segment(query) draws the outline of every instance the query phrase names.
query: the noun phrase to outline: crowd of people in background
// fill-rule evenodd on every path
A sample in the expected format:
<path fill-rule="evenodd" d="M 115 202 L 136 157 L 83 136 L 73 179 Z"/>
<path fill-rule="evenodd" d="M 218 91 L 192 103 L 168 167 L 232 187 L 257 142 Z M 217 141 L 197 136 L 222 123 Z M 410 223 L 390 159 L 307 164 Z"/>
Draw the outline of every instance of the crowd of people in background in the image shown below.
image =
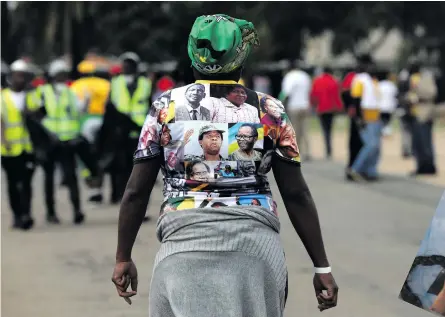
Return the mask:
<path fill-rule="evenodd" d="M 110 203 L 116 204 L 120 202 L 133 165 L 133 154 L 136 148 L 140 131 L 151 103 L 164 92 L 175 87 L 179 81 L 171 74 L 156 76 L 147 69 L 141 69 L 141 60 L 135 53 L 127 52 L 121 56 L 119 64 L 108 68 L 87 60 L 76 66 L 80 77 L 75 79 L 69 77 L 72 67 L 63 60 L 56 60 L 49 65 L 45 76 L 36 75 L 34 65 L 22 58 L 8 66 L 2 62 L 1 163 L 6 173 L 10 206 L 14 216 L 13 228 L 29 230 L 34 224 L 31 209 L 33 173 L 38 165 L 43 168 L 47 223 L 60 224 L 55 203 L 55 178 L 57 167 L 61 172 L 60 185 L 68 188 L 73 211 L 73 222 L 80 225 L 85 220 L 80 197 L 78 171 L 89 188 L 89 202 L 104 203 L 103 187 L 105 175 L 109 175 L 111 186 Z M 357 68 L 338 78 L 328 66 L 315 77 L 296 63 L 283 75 L 280 96 L 294 126 L 303 160 L 312 160 L 309 120 L 314 112 L 318 117 L 324 138 L 326 159 L 333 158 L 332 133 L 337 114 L 346 114 L 349 118 L 349 157 L 345 174 L 347 180 L 361 182 L 379 180 L 378 168 L 382 137 L 393 134 L 391 126 L 396 117 L 400 119 L 402 130 L 401 155 L 405 158 L 414 157 L 418 165 L 411 175 L 436 174 L 432 133 L 437 86 L 431 73 L 415 63 L 397 76 L 389 70 L 378 69 L 369 56 L 361 56 Z M 249 84 L 254 90 L 270 93 L 272 81 L 266 74 L 257 74 Z"/>
<path fill-rule="evenodd" d="M 401 154 L 403 158 L 415 157 L 416 168 L 410 175 L 435 175 L 437 171 L 434 156 L 434 149 L 432 130 L 435 114 L 438 89 L 433 73 L 418 63 L 413 63 L 398 76 L 389 69 L 379 69 L 369 55 L 363 55 L 358 60 L 357 68 L 346 73 L 343 78 L 337 78 L 328 66 L 320 74 L 311 78 L 310 74 L 296 64 L 284 76 L 282 83 L 282 91 L 280 95 L 294 125 L 298 130 L 297 135 L 303 159 L 311 160 L 311 152 L 308 121 L 313 112 L 319 119 L 325 142 L 326 158 L 332 158 L 332 132 L 335 115 L 346 113 L 349 118 L 349 158 L 346 170 L 346 180 L 361 182 L 379 180 L 378 166 L 380 159 L 382 137 L 392 135 L 392 123 L 399 117 L 402 128 L 402 137 Z"/>

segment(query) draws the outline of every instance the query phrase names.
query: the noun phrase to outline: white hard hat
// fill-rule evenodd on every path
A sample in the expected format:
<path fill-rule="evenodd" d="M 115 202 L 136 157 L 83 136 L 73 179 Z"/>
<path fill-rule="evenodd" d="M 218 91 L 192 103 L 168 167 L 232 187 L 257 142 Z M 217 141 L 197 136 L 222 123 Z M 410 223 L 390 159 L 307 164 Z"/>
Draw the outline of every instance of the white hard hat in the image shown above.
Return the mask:
<path fill-rule="evenodd" d="M 20 60 L 17 60 L 11 64 L 10 69 L 11 72 L 30 72 L 31 70 L 29 64 L 23 60 L 19 59 Z"/>
<path fill-rule="evenodd" d="M 122 61 L 127 60 L 131 60 L 138 64 L 140 63 L 140 59 L 138 55 L 136 53 L 132 52 L 127 52 L 123 54 L 118 58 Z"/>
<path fill-rule="evenodd" d="M 60 73 L 62 73 L 69 72 L 70 70 L 68 65 L 65 61 L 61 60 L 56 60 L 49 65 L 48 73 L 50 77 L 53 77 Z"/>

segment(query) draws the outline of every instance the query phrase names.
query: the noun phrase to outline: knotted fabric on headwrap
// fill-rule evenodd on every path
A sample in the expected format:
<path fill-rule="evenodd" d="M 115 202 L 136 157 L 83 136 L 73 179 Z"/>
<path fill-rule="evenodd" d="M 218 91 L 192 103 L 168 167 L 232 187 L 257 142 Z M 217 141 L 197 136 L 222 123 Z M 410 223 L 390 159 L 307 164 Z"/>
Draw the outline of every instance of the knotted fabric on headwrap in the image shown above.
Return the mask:
<path fill-rule="evenodd" d="M 245 20 L 236 19 L 223 14 L 201 16 L 196 19 L 189 36 L 188 45 L 188 54 L 194 67 L 200 72 L 205 74 L 229 73 L 242 66 L 249 55 L 251 51 L 252 46 L 259 46 L 259 41 L 258 36 L 253 24 Z"/>

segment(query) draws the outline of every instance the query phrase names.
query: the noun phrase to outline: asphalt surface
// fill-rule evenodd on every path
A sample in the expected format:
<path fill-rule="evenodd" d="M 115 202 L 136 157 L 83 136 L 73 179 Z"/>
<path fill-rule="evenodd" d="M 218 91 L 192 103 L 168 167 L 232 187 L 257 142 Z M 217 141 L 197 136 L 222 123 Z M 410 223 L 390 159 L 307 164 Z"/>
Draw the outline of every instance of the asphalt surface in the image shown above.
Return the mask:
<path fill-rule="evenodd" d="M 57 210 L 63 222 L 60 226 L 48 226 L 45 222 L 42 172 L 38 171 L 34 178 L 34 191 L 33 210 L 36 226 L 31 232 L 9 231 L 11 219 L 6 193 L 5 178 L 2 172 L 1 206 L 2 234 L 2 316 L 9 317 L 93 317 L 148 316 L 148 293 L 153 261 L 158 245 L 155 235 L 155 222 L 162 197 L 159 184 L 155 189 L 148 211 L 155 218 L 141 228 L 133 253 L 140 274 L 139 291 L 131 307 L 118 297 L 110 279 L 113 268 L 117 234 L 118 207 L 106 204 L 100 207 L 83 204 L 88 219 L 83 226 L 72 226 L 72 214 L 66 189 L 59 189 L 57 197 Z M 434 186 L 395 176 L 386 176 L 381 183 L 369 184 L 354 184 L 345 182 L 343 178 L 343 167 L 333 162 L 317 161 L 304 164 L 304 173 L 318 207 L 327 251 L 340 289 L 338 307 L 324 312 L 322 316 L 343 317 L 390 317 L 394 316 L 415 317 L 432 315 L 399 300 L 398 295 L 422 239 L 428 227 L 444 188 Z M 270 175 L 282 222 L 282 237 L 288 262 L 290 292 L 286 309 L 286 317 L 319 315 L 312 285 L 312 265 L 287 216 L 275 184 Z"/>

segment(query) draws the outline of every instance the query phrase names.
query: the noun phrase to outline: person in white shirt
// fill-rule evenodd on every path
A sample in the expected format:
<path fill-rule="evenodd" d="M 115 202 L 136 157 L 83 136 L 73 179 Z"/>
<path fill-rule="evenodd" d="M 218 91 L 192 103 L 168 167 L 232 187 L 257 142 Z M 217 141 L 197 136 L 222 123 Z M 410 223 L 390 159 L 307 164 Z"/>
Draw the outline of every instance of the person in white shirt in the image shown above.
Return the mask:
<path fill-rule="evenodd" d="M 398 104 L 398 89 L 395 83 L 390 80 L 390 74 L 387 70 L 379 75 L 379 82 L 378 86 L 379 92 L 379 98 L 380 112 L 381 120 L 383 124 L 383 129 L 382 131 L 383 135 L 391 135 L 392 131 L 390 125 L 392 115 L 396 109 Z"/>
<path fill-rule="evenodd" d="M 293 66 L 295 67 L 285 75 L 282 82 L 282 93 L 285 95 L 284 104 L 288 113 L 293 126 L 295 127 L 298 146 L 303 149 L 301 152 L 306 154 L 305 160 L 310 159 L 310 152 L 308 119 L 310 115 L 310 94 L 312 83 L 311 77 L 304 71 L 297 68 L 297 64 Z"/>

